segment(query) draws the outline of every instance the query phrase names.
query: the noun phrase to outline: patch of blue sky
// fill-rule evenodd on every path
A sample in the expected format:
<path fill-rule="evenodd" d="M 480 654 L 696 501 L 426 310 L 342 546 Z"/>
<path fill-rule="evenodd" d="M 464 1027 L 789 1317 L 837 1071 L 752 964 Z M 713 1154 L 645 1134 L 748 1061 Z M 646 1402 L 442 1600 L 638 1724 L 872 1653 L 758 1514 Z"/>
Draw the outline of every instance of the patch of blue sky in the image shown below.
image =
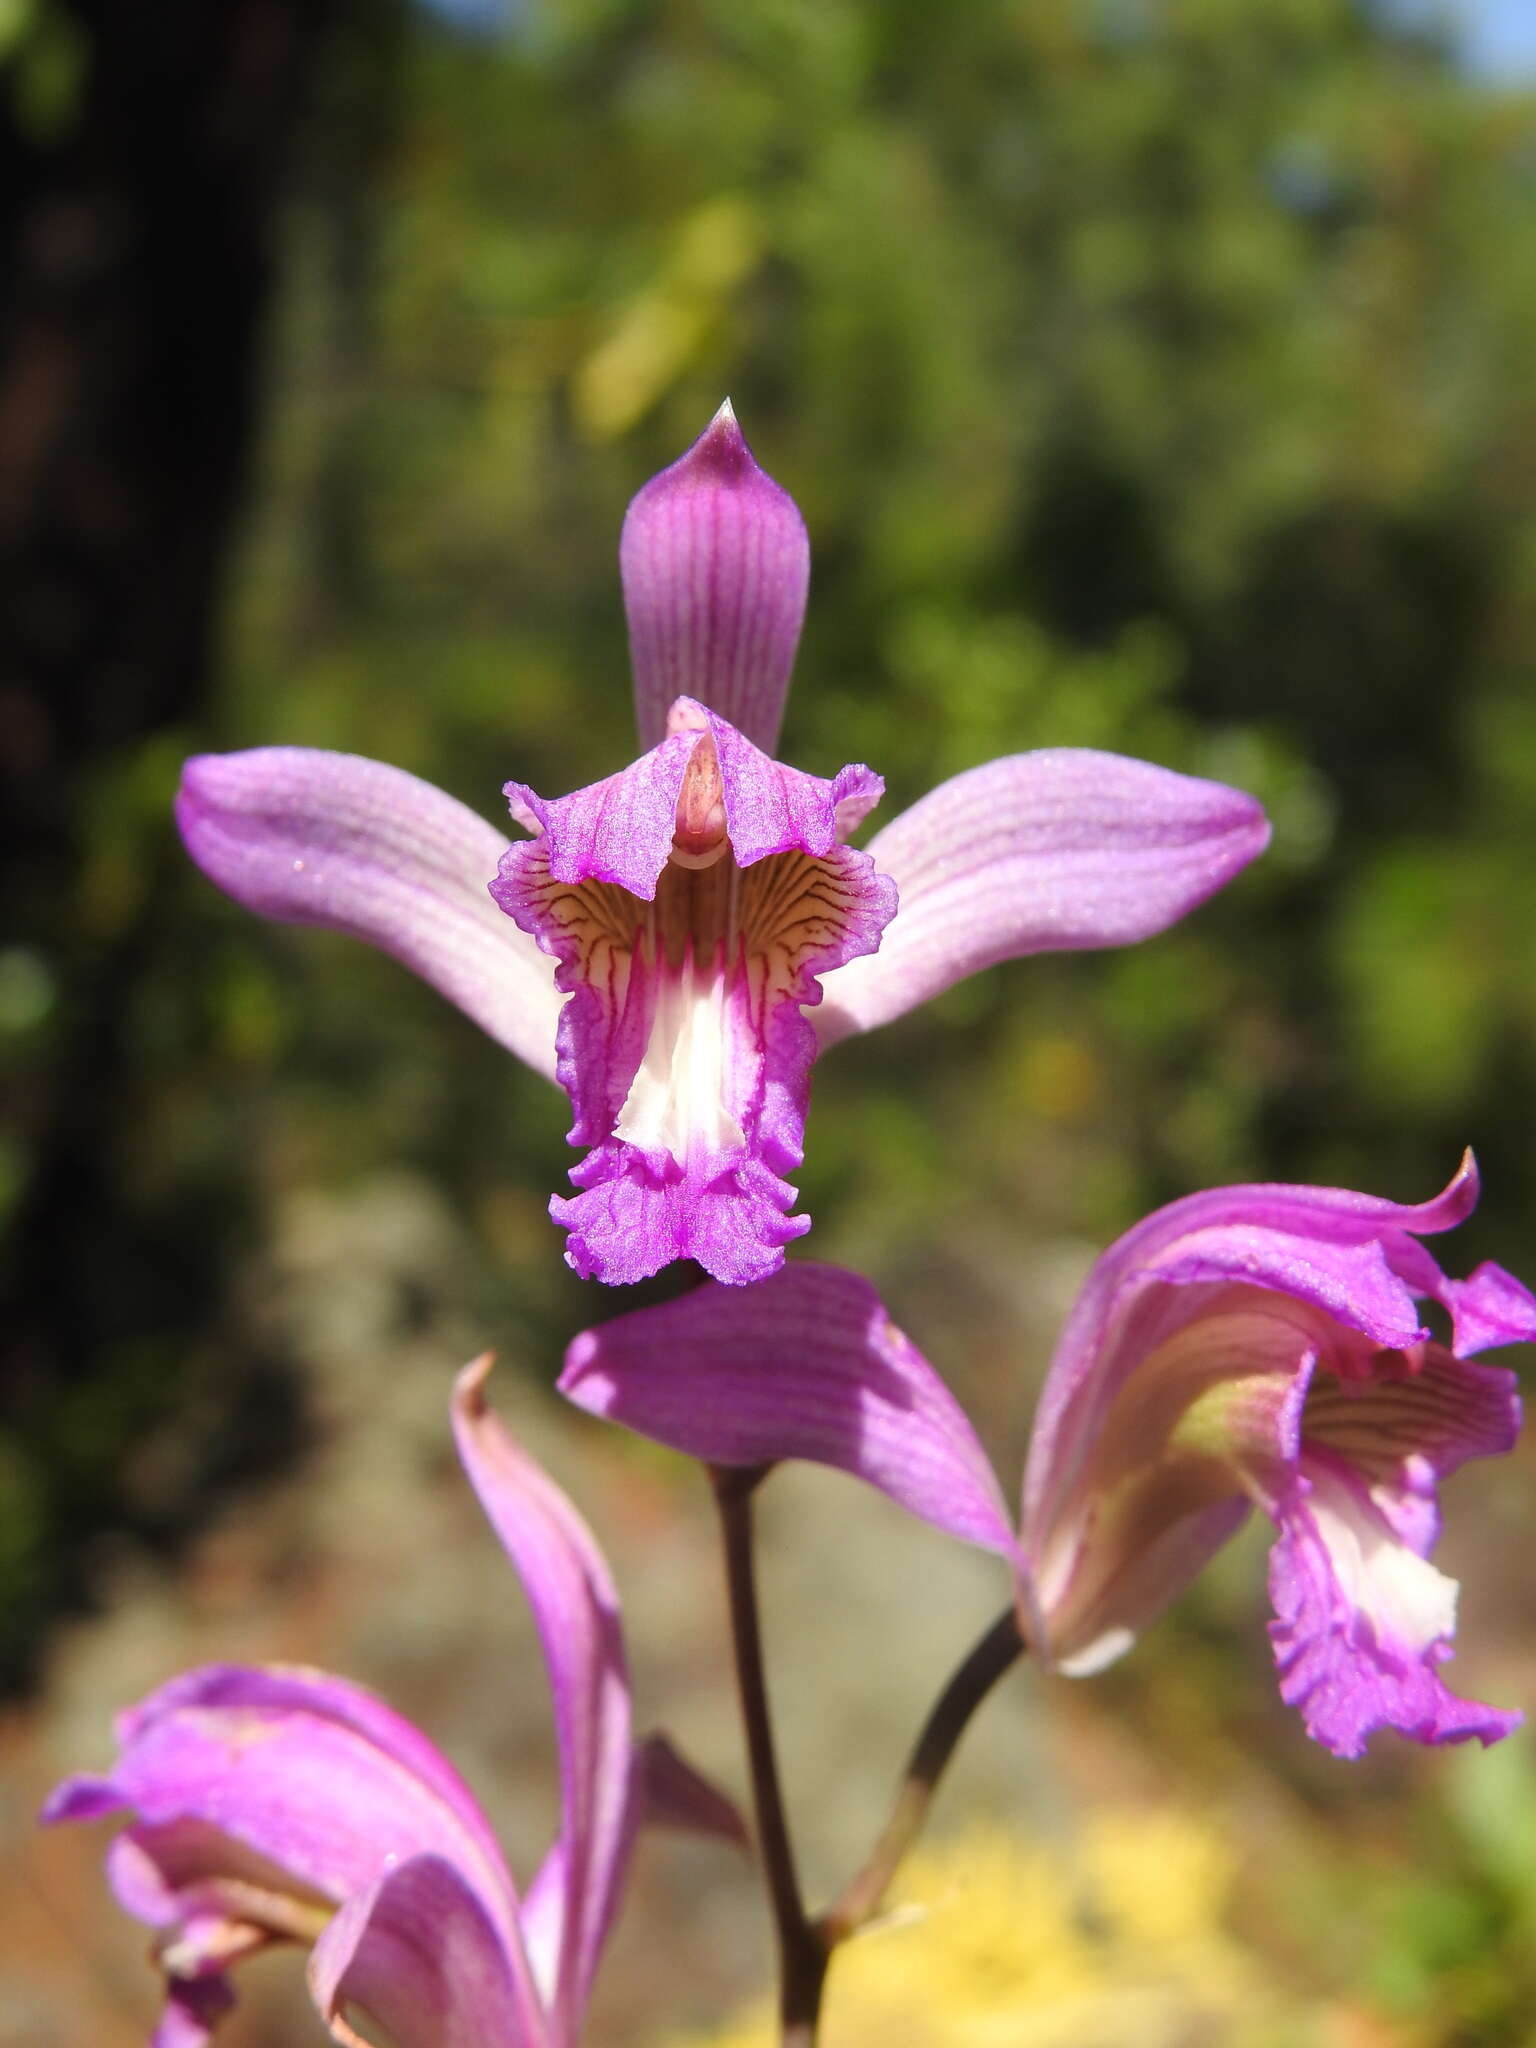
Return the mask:
<path fill-rule="evenodd" d="M 1536 83 L 1536 0 L 1375 0 L 1382 13 L 1410 27 L 1447 30 L 1471 72 L 1492 81 L 1510 84 Z M 529 13 L 536 10 L 540 0 L 421 0 L 428 9 L 466 31 L 481 34 L 494 33 L 525 24 Z M 1105 9 L 1106 21 L 1123 27 L 1141 19 L 1139 0 L 1110 0 Z"/>
<path fill-rule="evenodd" d="M 1449 32 L 1469 72 L 1496 83 L 1514 85 L 1536 82 L 1536 0 L 1386 0 L 1380 11 L 1406 25 L 1430 30 L 1443 27 Z"/>

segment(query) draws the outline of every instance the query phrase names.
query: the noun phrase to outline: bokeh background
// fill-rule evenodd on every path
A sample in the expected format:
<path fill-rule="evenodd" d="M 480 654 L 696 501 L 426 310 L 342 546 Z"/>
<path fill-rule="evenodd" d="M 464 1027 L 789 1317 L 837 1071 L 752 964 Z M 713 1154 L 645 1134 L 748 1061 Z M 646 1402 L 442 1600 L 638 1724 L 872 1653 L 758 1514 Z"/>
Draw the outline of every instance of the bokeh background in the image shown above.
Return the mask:
<path fill-rule="evenodd" d="M 549 1382 L 573 1330 L 626 1304 L 569 1276 L 544 1204 L 567 1168 L 565 1103 L 385 958 L 240 914 L 189 868 L 168 821 L 186 752 L 286 740 L 376 754 L 497 815 L 508 776 L 557 793 L 621 766 L 633 749 L 615 542 L 626 499 L 731 397 L 760 458 L 800 501 L 814 541 L 813 591 L 784 751 L 818 773 L 863 758 L 888 777 L 887 816 L 945 773 L 1042 743 L 1108 746 L 1253 789 L 1277 828 L 1267 859 L 1182 928 L 1142 949 L 999 968 L 819 1068 L 802 1186 L 816 1254 L 860 1266 L 972 1406 L 1011 1486 L 1055 1326 L 1092 1254 L 1151 1205 L 1220 1179 L 1317 1179 L 1419 1200 L 1476 1144 L 1488 1193 L 1450 1258 L 1536 1265 L 1536 40 L 1523 0 L 1453 11 L 1351 0 L 455 0 L 165 0 L 5 0 L 0 7 L 0 772 L 7 846 L 0 967 L 0 1205 L 7 1231 L 0 1421 L 0 2044 L 132 2048 L 154 2008 L 142 1937 L 108 1905 L 93 1837 L 36 1838 L 30 1816 L 51 1775 L 107 1758 L 109 1710 L 181 1665 L 222 1654 L 319 1660 L 387 1689 L 470 1772 L 525 1870 L 552 1818 L 546 1717 L 519 1597 L 451 1468 L 443 1405 L 457 1363 L 495 1345 L 503 1410 L 575 1490 L 610 1550 L 631 1612 L 640 1706 L 738 1785 L 714 1560 L 698 1476 L 558 1410 Z M 985 1712 L 912 1885 L 928 1911 L 864 1942 L 832 1989 L 833 2042 L 1485 2048 L 1536 2042 L 1536 1751 L 1322 1757 L 1275 1699 L 1262 1625 L 1262 1540 L 1241 1541 L 1121 1668 L 1088 1685 L 1015 1677 Z M 996 1573 L 822 1475 L 774 1480 L 764 1565 L 791 1780 L 813 1890 L 828 1891 L 859 1857 L 926 1700 L 1001 1598 Z M 611 2048 L 762 2042 L 763 1932 L 751 1875 L 714 1849 L 648 1844 L 592 2034 Z M 1462 1684 L 1507 1704 L 1536 1692 L 1533 1454 L 1454 1486 L 1447 1564 L 1464 1579 Z M 242 2048 L 318 2038 L 291 1958 L 250 1970 Z"/>

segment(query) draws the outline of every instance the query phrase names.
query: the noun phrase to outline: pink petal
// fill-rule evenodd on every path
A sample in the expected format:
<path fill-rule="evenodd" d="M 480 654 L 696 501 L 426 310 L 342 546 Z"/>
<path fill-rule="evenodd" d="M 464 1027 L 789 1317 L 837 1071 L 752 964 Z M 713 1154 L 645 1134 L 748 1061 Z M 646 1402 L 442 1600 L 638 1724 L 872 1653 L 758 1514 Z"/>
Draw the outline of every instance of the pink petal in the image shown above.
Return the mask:
<path fill-rule="evenodd" d="M 1293 1496 L 1275 1510 L 1281 1533 L 1271 1554 L 1270 1589 L 1276 1617 L 1271 1627 L 1283 1698 L 1301 1711 L 1310 1735 L 1341 1757 L 1359 1757 L 1373 1732 L 1386 1726 L 1424 1743 L 1498 1740 L 1520 1724 L 1522 1716 L 1463 1700 L 1451 1693 L 1437 1673 L 1449 1655 L 1456 1586 L 1396 1540 L 1360 1485 L 1332 1460 L 1311 1459 Z"/>
<path fill-rule="evenodd" d="M 451 1862 L 426 1854 L 407 1859 L 348 1901 L 316 1943 L 309 1970 L 312 1994 L 335 2039 L 354 2048 L 367 2048 L 368 2037 L 355 2031 L 345 2017 L 348 2005 L 360 2007 L 385 2028 L 398 2048 L 546 2048 L 551 2038 L 482 1903 Z"/>
<path fill-rule="evenodd" d="M 125 1750 L 173 1714 L 205 1712 L 291 1713 L 317 1717 L 353 1731 L 434 1794 L 480 1846 L 488 1861 L 502 1862 L 498 1841 L 475 1797 L 458 1772 L 418 1728 L 372 1692 L 348 1680 L 314 1668 L 291 1665 L 214 1664 L 180 1674 L 116 1717 L 115 1731 L 120 1746 Z"/>
<path fill-rule="evenodd" d="M 805 606 L 809 575 L 809 543 L 795 503 L 755 462 L 727 400 L 703 435 L 683 457 L 644 486 L 629 507 L 621 536 L 620 555 L 641 745 L 649 749 L 665 735 L 668 707 L 679 694 L 697 698 L 771 753 L 776 743 Z"/>
<path fill-rule="evenodd" d="M 560 1001 L 549 959 L 497 909 L 487 892 L 507 843 L 502 834 L 455 799 L 401 770 L 350 755 L 300 748 L 264 748 L 242 753 L 198 756 L 186 763 L 176 813 L 188 851 L 212 881 L 247 908 L 277 920 L 324 926 L 362 939 L 401 960 L 530 1066 L 552 1078 Z"/>
<path fill-rule="evenodd" d="M 1453 1349 L 1460 1359 L 1485 1349 L 1512 1343 L 1536 1341 L 1536 1300 L 1525 1286 L 1497 1264 L 1484 1261 L 1463 1281 L 1443 1281 L 1436 1295 L 1451 1312 L 1453 1324 Z"/>
<path fill-rule="evenodd" d="M 560 1904 L 553 1928 L 544 1909 L 536 1916 L 558 1955 L 550 1999 L 557 2036 L 575 2035 L 614 1909 L 632 1831 L 630 1703 L 617 1597 L 605 1563 L 587 1527 L 564 1494 L 515 1442 L 484 1402 L 484 1384 L 493 1361 L 486 1355 L 460 1373 L 452 1404 L 459 1455 L 489 1519 L 524 1585 L 535 1618 L 550 1678 L 562 1784 L 561 1835 L 551 1862 L 563 1875 L 554 1886 L 543 1874 L 534 1887 L 546 1902 Z"/>
<path fill-rule="evenodd" d="M 1376 1350 L 1362 1343 L 1358 1370 L 1340 1376 L 1326 1372 L 1315 1375 L 1304 1409 L 1303 1433 L 1307 1447 L 1329 1453 L 1369 1485 L 1372 1505 L 1402 1544 L 1427 1557 L 1439 1535 L 1438 1483 L 1474 1458 L 1507 1454 L 1517 1439 L 1521 1417 L 1518 1383 L 1512 1371 L 1462 1359 L 1437 1343 L 1423 1343 L 1404 1351 Z"/>
<path fill-rule="evenodd" d="M 965 977 L 999 961 L 1036 952 L 1124 945 L 1163 931 L 1225 884 L 1267 845 L 1270 830 L 1258 803 L 1237 791 L 1130 759 L 1086 750 L 1057 749 L 998 759 L 943 784 L 875 835 L 865 850 L 898 887 L 900 908 L 876 956 L 857 960 L 828 977 L 816 1027 L 823 1043 L 891 1021 Z"/>
<path fill-rule="evenodd" d="M 126 1909 L 156 1926 L 173 1926 L 227 1881 L 298 1901 L 341 1900 L 369 1886 L 390 1861 L 428 1849 L 452 1859 L 508 1930 L 515 1926 L 516 1895 L 490 1828 L 456 1773 L 415 1730 L 362 1690 L 321 1673 L 215 1666 L 173 1682 L 123 1718 L 123 1751 L 109 1777 L 66 1780 L 44 1809 L 44 1821 L 89 1818 L 114 1806 L 132 1809 L 136 1820 L 113 1847 L 112 1875 Z"/>
<path fill-rule="evenodd" d="M 809 1216 L 790 1213 L 798 1192 L 793 1185 L 744 1151 L 711 1151 L 655 1166 L 618 1140 L 598 1146 L 570 1175 L 578 1194 L 551 1198 L 550 1217 L 569 1232 L 566 1260 L 579 1275 L 610 1285 L 631 1285 L 651 1276 L 676 1259 L 691 1259 L 727 1284 L 748 1285 L 772 1273 L 781 1263 L 785 1247 L 810 1230 Z"/>
<path fill-rule="evenodd" d="M 1105 1669 L 1133 1646 L 1134 1640 L 1180 1596 L 1248 1518 L 1252 1504 L 1235 1494 L 1206 1506 L 1179 1503 L 1182 1511 L 1172 1515 L 1157 1512 L 1155 1500 L 1148 1499 L 1144 1526 L 1130 1525 L 1124 1533 L 1131 1539 L 1117 1546 L 1112 1570 L 1070 1617 L 1042 1610 L 1042 1656 L 1067 1677 L 1088 1677 Z"/>
<path fill-rule="evenodd" d="M 522 872 L 532 864 L 554 884 L 573 885 L 591 881 L 614 884 L 640 899 L 650 901 L 673 846 L 678 801 L 688 763 L 699 741 L 697 732 L 679 732 L 664 739 L 628 767 L 559 799 L 544 799 L 525 785 L 509 781 L 504 792 L 515 817 L 523 816 L 539 829 L 536 839 L 505 846 L 488 886 L 506 913 L 532 935 L 530 918 L 523 914 Z"/>
<path fill-rule="evenodd" d="M 1052 1658 L 1070 1674 L 1102 1668 L 1179 1595 L 1244 1518 L 1250 1493 L 1272 1498 L 1287 1485 L 1300 1445 L 1300 1420 L 1314 1352 L 1308 1316 L 1271 1313 L 1275 1298 L 1252 1287 L 1162 1289 L 1164 1296 L 1198 1301 L 1201 1311 L 1167 1332 L 1137 1330 L 1134 1311 L 1122 1335 L 1125 1355 L 1134 1361 L 1071 1460 L 1052 1473 L 1049 1509 L 1026 1521 L 1022 1542 Z"/>
<path fill-rule="evenodd" d="M 664 1736 L 651 1736 L 636 1746 L 631 1757 L 630 1794 L 615 1858 L 616 1869 L 623 1873 L 638 1829 L 650 1826 L 709 1836 L 737 1847 L 749 1847 L 750 1835 L 735 1804 L 687 1763 Z M 521 1919 L 523 1937 L 538 1983 L 554 1988 L 558 1978 L 571 1876 L 564 1839 L 554 1844 L 524 1896 Z"/>
<path fill-rule="evenodd" d="M 995 1476 L 964 1414 L 935 1372 L 895 1326 L 869 1283 L 836 1268 L 797 1262 L 745 1292 L 708 1284 L 671 1303 L 626 1314 L 578 1337 L 568 1349 L 559 1387 L 575 1404 L 689 1455 L 717 1464 L 751 1466 L 794 1457 L 824 1464 L 864 1480 L 919 1518 L 948 1533 L 1013 1558 L 1016 1545 Z"/>
<path fill-rule="evenodd" d="M 1049 1522 L 1115 1393 L 1147 1351 L 1204 1310 L 1206 1288 L 1237 1283 L 1282 1294 L 1329 1321 L 1386 1347 L 1401 1348 L 1425 1337 L 1417 1297 L 1452 1287 L 1416 1235 L 1448 1229 L 1468 1215 L 1478 1196 L 1475 1167 L 1469 1154 L 1445 1190 L 1427 1204 L 1403 1205 L 1347 1190 L 1263 1183 L 1205 1191 L 1156 1211 L 1117 1241 L 1096 1262 L 1063 1330 L 1044 1386 L 1032 1438 L 1025 1485 L 1025 1530 L 1038 1530 Z"/>
<path fill-rule="evenodd" d="M 702 724 L 714 739 L 722 777 L 725 814 L 732 850 L 739 865 L 744 868 L 776 853 L 798 850 L 816 859 L 831 854 L 845 833 L 849 814 L 866 815 L 884 793 L 884 780 L 863 764 L 847 765 L 831 781 L 781 763 L 724 720 L 697 706 Z M 894 896 L 887 914 L 894 913 Z"/>

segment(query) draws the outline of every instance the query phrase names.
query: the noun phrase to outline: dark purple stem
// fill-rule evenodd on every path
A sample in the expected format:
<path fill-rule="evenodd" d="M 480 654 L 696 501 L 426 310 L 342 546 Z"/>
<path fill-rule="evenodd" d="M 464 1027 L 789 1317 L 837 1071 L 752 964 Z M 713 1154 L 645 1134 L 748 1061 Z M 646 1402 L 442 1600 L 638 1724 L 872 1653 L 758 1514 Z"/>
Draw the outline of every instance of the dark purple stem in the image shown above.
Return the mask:
<path fill-rule="evenodd" d="M 779 1955 L 780 2048 L 815 2048 L 829 1949 L 804 1908 L 779 1775 L 765 1675 L 753 1548 L 752 1497 L 768 1468 L 710 1468 L 709 1472 L 720 1517 L 736 1673 L 748 1753 L 757 1836 Z"/>
<path fill-rule="evenodd" d="M 911 1754 L 890 1817 L 868 1860 L 814 1926 L 826 1955 L 871 1919 L 925 1820 L 938 1783 L 976 1709 L 997 1682 L 1024 1653 L 1025 1646 L 1011 1607 L 988 1629 L 954 1673 L 929 1716 Z"/>

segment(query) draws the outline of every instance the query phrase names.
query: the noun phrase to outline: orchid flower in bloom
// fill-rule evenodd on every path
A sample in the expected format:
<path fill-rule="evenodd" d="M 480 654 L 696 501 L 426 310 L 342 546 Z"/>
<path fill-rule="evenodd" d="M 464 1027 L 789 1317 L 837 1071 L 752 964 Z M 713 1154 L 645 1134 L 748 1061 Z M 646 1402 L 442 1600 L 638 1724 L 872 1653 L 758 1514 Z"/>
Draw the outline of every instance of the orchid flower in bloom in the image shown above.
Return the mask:
<path fill-rule="evenodd" d="M 1320 1742 L 1342 1756 L 1359 1756 L 1373 1730 L 1389 1726 L 1426 1743 L 1503 1736 L 1520 1717 L 1457 1699 L 1438 1676 L 1453 1635 L 1457 1587 L 1428 1561 L 1439 1531 L 1438 1482 L 1470 1458 L 1508 1451 L 1520 1421 L 1513 1374 L 1469 1360 L 1487 1346 L 1536 1339 L 1536 1298 L 1497 1265 L 1482 1264 L 1467 1281 L 1448 1280 L 1419 1239 L 1462 1222 L 1476 1202 L 1477 1180 L 1470 1154 L 1444 1193 L 1416 1208 L 1335 1189 L 1274 1185 L 1209 1190 L 1156 1211 L 1099 1258 L 1065 1327 L 1036 1414 L 1017 1537 L 988 1461 L 960 1406 L 861 1279 L 828 1266 L 793 1265 L 745 1298 L 711 1287 L 587 1332 L 571 1345 L 561 1388 L 579 1405 L 713 1463 L 755 1465 L 801 1456 L 853 1473 L 937 1527 L 1003 1554 L 1013 1566 L 1021 1633 L 1048 1660 L 1072 1675 L 1101 1669 L 1183 1589 L 1256 1504 L 1277 1526 L 1269 1576 L 1281 1692 Z M 1424 1328 L 1418 1304 L 1428 1299 L 1450 1315 L 1449 1345 Z"/>
<path fill-rule="evenodd" d="M 427 1738 L 370 1693 L 335 1676 L 296 1667 L 208 1666 L 175 1679 L 118 1718 L 119 1759 L 108 1774 L 71 1777 L 48 1800 L 45 1820 L 85 1820 L 128 1810 L 135 1818 L 109 1849 L 109 1876 L 124 1908 L 154 1928 L 168 1993 L 154 2048 L 201 2048 L 234 2001 L 226 1973 L 243 1956 L 282 1940 L 311 1944 L 310 1988 L 335 2040 L 367 2048 L 357 2014 L 384 2028 L 398 2048 L 573 2048 L 602 1946 L 610 1927 L 637 1822 L 646 1817 L 740 1838 L 734 1811 L 663 1743 L 633 1744 L 623 1644 L 613 1582 L 589 1532 L 568 1500 L 483 1406 L 488 1357 L 462 1373 L 454 1397 L 454 1429 L 466 1471 L 531 1600 L 551 1683 L 561 1774 L 560 1836 L 521 1899 L 487 1820 L 463 1781 Z"/>
<path fill-rule="evenodd" d="M 643 756 L 629 768 L 555 801 L 509 783 L 512 817 L 533 836 L 514 845 L 459 802 L 404 772 L 352 756 L 290 747 L 192 759 L 185 769 L 177 816 L 191 856 L 230 896 L 266 916 L 347 931 L 401 958 L 519 1057 L 564 1086 L 574 1107 L 575 1196 L 551 1201 L 579 1274 L 623 1284 L 690 1256 L 722 1282 L 747 1283 L 773 1272 L 809 1220 L 791 1213 L 813 1062 L 821 1046 L 892 1020 L 985 965 L 1031 952 L 1128 944 L 1164 929 L 1223 885 L 1267 844 L 1268 825 L 1253 799 L 1218 785 L 1101 752 L 1051 749 L 995 761 L 944 783 L 856 851 L 845 842 L 883 793 L 880 777 L 857 765 L 826 781 L 772 760 L 810 575 L 806 531 L 792 499 L 757 466 L 727 404 L 693 448 L 639 492 L 625 518 L 620 554 Z"/>

